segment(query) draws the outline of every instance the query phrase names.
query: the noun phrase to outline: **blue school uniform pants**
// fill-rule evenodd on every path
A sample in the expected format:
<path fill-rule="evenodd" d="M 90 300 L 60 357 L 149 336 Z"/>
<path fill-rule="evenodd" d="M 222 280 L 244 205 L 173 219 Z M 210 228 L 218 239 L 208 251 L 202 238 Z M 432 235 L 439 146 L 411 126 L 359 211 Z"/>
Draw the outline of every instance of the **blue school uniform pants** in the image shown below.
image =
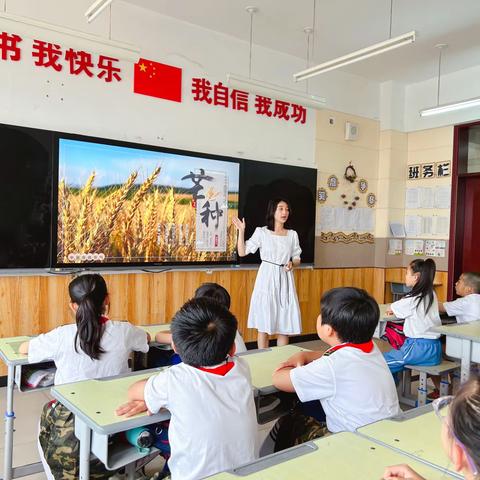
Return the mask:
<path fill-rule="evenodd" d="M 404 370 L 405 365 L 420 365 L 431 366 L 440 364 L 442 359 L 442 349 L 440 339 L 406 338 L 402 347 L 398 350 L 393 349 L 383 354 L 389 368 L 392 373 L 400 372 Z"/>

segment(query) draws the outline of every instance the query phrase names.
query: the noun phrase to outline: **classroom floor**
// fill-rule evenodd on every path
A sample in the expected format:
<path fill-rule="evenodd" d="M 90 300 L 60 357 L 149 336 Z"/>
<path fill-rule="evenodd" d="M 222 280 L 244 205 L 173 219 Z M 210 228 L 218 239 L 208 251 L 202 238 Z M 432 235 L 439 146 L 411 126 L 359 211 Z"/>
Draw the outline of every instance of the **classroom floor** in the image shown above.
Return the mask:
<path fill-rule="evenodd" d="M 37 445 L 37 438 L 38 422 L 44 404 L 51 399 L 48 390 L 21 394 L 15 393 L 14 402 L 15 410 L 18 415 L 15 422 L 13 461 L 14 466 L 37 462 L 39 459 Z M 308 349 L 323 351 L 327 350 L 327 345 L 319 340 L 296 344 Z M 4 447 L 4 421 L 0 430 L 0 477 L 3 473 Z M 147 474 L 152 474 L 160 469 L 163 463 L 163 459 L 159 458 L 147 466 Z M 45 474 L 39 473 L 24 478 L 31 480 L 46 480 Z M 3 406 L 6 404 L 6 387 L 0 388 L 0 401 Z M 389 349 L 385 342 L 376 339 L 377 344 L 382 351 Z M 403 410 L 410 408 L 402 405 Z"/>

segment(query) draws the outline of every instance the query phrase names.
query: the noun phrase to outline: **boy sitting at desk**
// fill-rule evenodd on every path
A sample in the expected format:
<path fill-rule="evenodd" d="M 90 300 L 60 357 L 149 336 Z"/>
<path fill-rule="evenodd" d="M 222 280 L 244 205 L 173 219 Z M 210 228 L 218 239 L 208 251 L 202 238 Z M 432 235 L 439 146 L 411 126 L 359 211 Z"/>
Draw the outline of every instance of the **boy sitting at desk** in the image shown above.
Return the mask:
<path fill-rule="evenodd" d="M 320 399 L 329 432 L 353 431 L 362 426 L 400 413 L 398 398 L 393 378 L 382 354 L 372 340 L 373 334 L 379 320 L 379 308 L 377 302 L 363 290 L 355 288 L 335 288 L 325 293 L 321 300 L 321 313 L 317 320 L 317 332 L 321 340 L 331 347 L 324 353 L 311 351 L 297 353 L 280 365 L 273 376 L 273 383 L 279 390 L 296 393 L 302 403 Z"/>
<path fill-rule="evenodd" d="M 130 402 L 118 408 L 116 414 L 130 416 L 146 410 L 155 413 L 165 407 L 171 414 L 169 437 L 171 452 L 169 466 L 173 480 L 196 480 L 256 459 L 257 452 L 256 443 L 257 423 L 249 367 L 241 358 L 232 358 L 235 352 L 234 342 L 238 323 L 233 314 L 217 302 L 204 298 L 196 298 L 189 301 L 177 312 L 172 321 L 173 348 L 181 356 L 183 363 L 177 364 L 147 380 L 137 382 L 130 387 L 128 395 Z"/>
<path fill-rule="evenodd" d="M 473 321 L 480 320 L 480 273 L 472 272 L 463 272 L 455 284 L 456 294 L 460 297 L 453 301 L 448 302 L 438 303 L 439 313 L 446 313 L 451 317 L 455 316 L 458 324 L 468 323 Z M 440 395 L 440 376 L 432 376 L 432 380 L 435 386 L 434 391 L 427 395 L 427 398 L 431 400 L 438 398 Z M 453 390 L 454 379 L 455 375 L 450 373 L 451 386 L 450 384 L 450 390 Z M 445 354 L 445 340 L 442 336 L 442 350 Z"/>
<path fill-rule="evenodd" d="M 472 272 L 463 272 L 460 276 L 455 285 L 455 289 L 456 293 L 460 298 L 450 302 L 439 303 L 439 312 L 443 313 L 445 312 L 450 316 L 455 316 L 457 320 L 457 323 L 468 323 L 476 320 L 480 320 L 480 273 Z"/>

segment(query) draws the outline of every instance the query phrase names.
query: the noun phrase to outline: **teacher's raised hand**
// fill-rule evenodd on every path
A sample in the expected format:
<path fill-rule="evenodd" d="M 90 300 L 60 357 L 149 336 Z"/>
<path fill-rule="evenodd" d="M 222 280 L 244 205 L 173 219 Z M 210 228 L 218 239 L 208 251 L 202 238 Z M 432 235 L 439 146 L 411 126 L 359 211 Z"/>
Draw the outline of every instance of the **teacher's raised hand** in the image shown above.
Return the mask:
<path fill-rule="evenodd" d="M 238 231 L 243 232 L 245 231 L 246 225 L 245 220 L 243 217 L 241 221 L 238 217 L 233 217 L 232 221 Z"/>

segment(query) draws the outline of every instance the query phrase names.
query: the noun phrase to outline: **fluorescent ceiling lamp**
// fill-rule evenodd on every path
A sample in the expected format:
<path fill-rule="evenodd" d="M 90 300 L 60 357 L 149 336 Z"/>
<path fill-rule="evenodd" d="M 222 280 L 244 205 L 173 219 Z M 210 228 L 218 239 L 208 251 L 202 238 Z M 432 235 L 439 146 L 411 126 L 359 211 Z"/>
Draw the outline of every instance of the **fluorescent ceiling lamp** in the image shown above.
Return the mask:
<path fill-rule="evenodd" d="M 294 74 L 293 76 L 295 81 L 305 80 L 314 76 L 360 61 L 415 42 L 415 30 L 370 46 L 356 51 L 307 69 Z"/>
<path fill-rule="evenodd" d="M 112 0 L 97 0 L 89 7 L 85 13 L 85 15 L 87 18 L 88 23 L 92 22 L 107 6 L 111 4 Z"/>
<path fill-rule="evenodd" d="M 420 116 L 425 117 L 445 113 L 458 110 L 480 106 L 480 97 L 476 97 L 478 98 L 474 98 L 437 106 L 428 108 L 420 111 Z"/>
<path fill-rule="evenodd" d="M 281 86 L 260 81 L 252 78 L 244 77 L 235 74 L 227 73 L 227 84 L 235 88 L 240 88 L 256 94 L 268 96 L 288 101 L 313 108 L 320 108 L 324 107 L 326 102 L 325 98 L 320 97 L 285 88 Z"/>
<path fill-rule="evenodd" d="M 76 47 L 105 55 L 109 55 L 124 60 L 137 62 L 140 56 L 140 48 L 124 42 L 115 41 L 80 31 L 20 16 L 0 12 L 0 27 L 5 28 L 15 28 L 14 33 L 27 36 L 29 38 L 34 38 L 38 36 L 40 39 L 54 43 L 62 40 L 59 35 L 67 37 L 71 43 L 71 38 L 82 40 L 75 45 L 70 44 L 69 47 Z M 48 35 L 48 32 L 54 32 L 54 35 Z"/>

